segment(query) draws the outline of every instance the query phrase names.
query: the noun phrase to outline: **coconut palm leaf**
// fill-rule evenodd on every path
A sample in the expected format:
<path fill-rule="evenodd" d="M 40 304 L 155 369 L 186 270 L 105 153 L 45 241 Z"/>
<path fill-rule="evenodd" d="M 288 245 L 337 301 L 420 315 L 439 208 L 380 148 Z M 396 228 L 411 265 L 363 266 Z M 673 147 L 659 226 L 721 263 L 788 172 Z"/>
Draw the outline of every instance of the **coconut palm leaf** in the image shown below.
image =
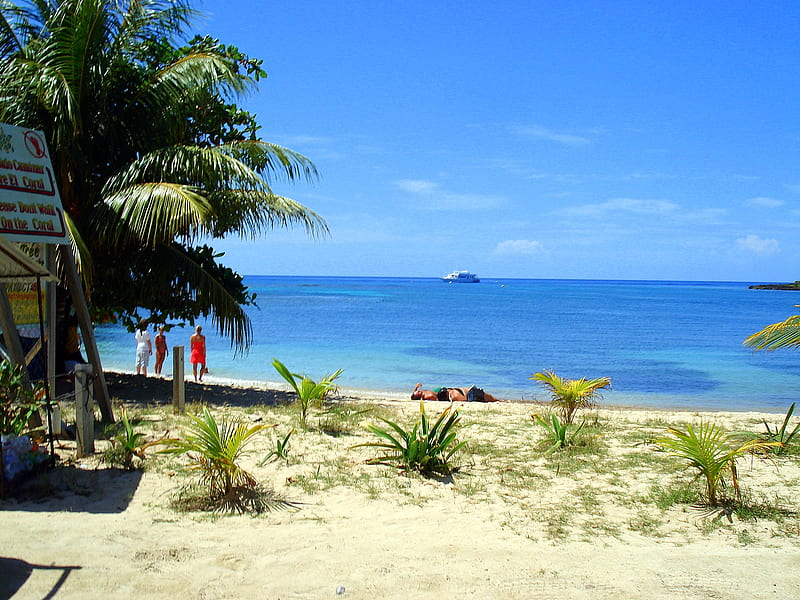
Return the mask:
<path fill-rule="evenodd" d="M 161 183 L 144 183 L 123 188 L 120 192 L 107 197 L 105 201 L 106 210 L 98 209 L 93 216 L 97 233 L 106 241 L 121 248 L 128 244 L 137 243 L 152 247 L 159 243 L 169 243 L 177 237 L 187 237 L 190 233 L 205 229 L 202 224 L 210 218 L 211 208 L 206 198 L 191 186 L 163 182 Z"/>
<path fill-rule="evenodd" d="M 158 245 L 159 257 L 164 260 L 157 261 L 159 268 L 167 274 L 181 273 L 182 277 L 192 282 L 192 293 L 197 297 L 204 298 L 207 304 L 214 307 L 211 317 L 212 325 L 224 336 L 228 338 L 237 349 L 249 347 L 253 336 L 252 324 L 245 314 L 242 306 L 224 284 L 212 277 L 179 247 L 174 245 Z"/>
<path fill-rule="evenodd" d="M 770 325 L 759 331 L 749 336 L 744 340 L 743 344 L 756 350 L 762 350 L 773 351 L 779 349 L 800 347 L 800 315 L 794 315 L 783 321 Z"/>
<path fill-rule="evenodd" d="M 294 181 L 302 178 L 309 182 L 315 181 L 319 175 L 316 168 L 310 160 L 304 156 L 285 147 L 258 140 L 239 140 L 221 145 L 218 149 L 251 166 L 270 181 L 278 179 L 284 179 L 288 181 Z"/>

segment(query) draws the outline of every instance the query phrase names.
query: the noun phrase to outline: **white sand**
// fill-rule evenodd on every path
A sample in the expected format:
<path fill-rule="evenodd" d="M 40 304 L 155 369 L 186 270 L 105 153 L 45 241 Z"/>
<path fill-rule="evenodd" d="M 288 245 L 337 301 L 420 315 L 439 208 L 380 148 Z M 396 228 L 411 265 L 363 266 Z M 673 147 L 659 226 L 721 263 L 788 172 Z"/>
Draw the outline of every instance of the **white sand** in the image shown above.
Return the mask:
<path fill-rule="evenodd" d="M 290 443 L 296 462 L 258 467 L 254 464 L 272 445 L 273 435 L 266 435 L 247 465 L 288 498 L 303 503 L 300 510 L 253 516 L 214 516 L 176 512 L 167 506 L 170 492 L 181 478 L 168 468 L 155 468 L 137 476 L 108 471 L 93 458 L 78 462 L 66 487 L 43 501 L 0 502 L 0 598 L 3 584 L 16 590 L 15 600 L 50 598 L 87 600 L 117 598 L 212 599 L 444 599 L 455 598 L 520 599 L 800 599 L 800 543 L 773 522 L 738 522 L 713 529 L 698 511 L 678 506 L 666 510 L 624 501 L 623 495 L 640 493 L 654 483 L 647 471 L 624 473 L 618 482 L 609 477 L 562 477 L 533 460 L 532 469 L 547 479 L 545 484 L 514 497 L 501 481 L 523 468 L 520 463 L 504 472 L 493 457 L 477 457 L 466 463 L 455 484 L 399 476 L 390 468 L 362 463 L 375 453 L 369 449 L 347 450 L 350 445 L 368 439 L 360 432 L 336 439 L 317 432 L 297 433 Z M 507 432 L 532 440 L 521 452 L 531 453 L 536 429 L 529 425 L 531 406 L 516 404 L 463 406 L 464 434 L 477 442 Z M 743 461 L 740 466 L 743 485 L 793 499 L 794 531 L 800 530 L 797 520 L 800 467 L 796 459 L 778 463 Z M 373 491 L 353 483 L 307 494 L 295 481 L 336 460 L 347 462 L 355 482 L 366 472 L 373 476 Z M 669 423 L 698 418 L 694 413 L 601 410 L 603 418 L 663 431 L 653 420 Z M 578 486 L 590 486 L 598 492 L 590 505 L 578 505 L 559 535 L 548 533 L 548 515 Z M 733 429 L 756 429 L 757 413 L 719 413 L 707 416 Z M 628 526 L 644 514 L 659 520 L 655 535 Z M 398 403 L 410 417 L 418 410 L 415 402 Z M 640 451 L 608 441 L 614 452 Z M 431 402 L 427 409 L 435 415 L 445 406 Z"/>

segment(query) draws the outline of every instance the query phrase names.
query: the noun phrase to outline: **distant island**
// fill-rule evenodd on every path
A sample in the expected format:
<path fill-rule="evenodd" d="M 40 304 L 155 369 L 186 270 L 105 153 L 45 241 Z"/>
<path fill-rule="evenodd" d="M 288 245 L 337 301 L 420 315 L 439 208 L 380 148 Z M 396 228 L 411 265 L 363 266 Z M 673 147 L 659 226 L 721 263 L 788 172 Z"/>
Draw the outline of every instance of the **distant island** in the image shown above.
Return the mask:
<path fill-rule="evenodd" d="M 794 283 L 778 284 L 769 284 L 753 285 L 749 286 L 749 289 L 770 290 L 800 290 L 800 281 L 795 281 Z"/>

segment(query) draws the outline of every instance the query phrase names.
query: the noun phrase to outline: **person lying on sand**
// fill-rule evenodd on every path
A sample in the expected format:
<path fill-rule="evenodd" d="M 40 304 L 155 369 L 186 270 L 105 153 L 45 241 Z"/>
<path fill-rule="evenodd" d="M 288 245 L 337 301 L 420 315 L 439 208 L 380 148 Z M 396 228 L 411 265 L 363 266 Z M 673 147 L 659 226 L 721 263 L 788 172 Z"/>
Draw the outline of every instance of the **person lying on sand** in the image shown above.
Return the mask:
<path fill-rule="evenodd" d="M 411 395 L 412 400 L 418 399 L 432 401 L 437 400 L 441 401 L 494 402 L 499 401 L 499 399 L 483 391 L 483 389 L 472 386 L 468 388 L 456 388 L 438 387 L 431 390 L 422 389 L 422 383 L 418 383 L 415 387 Z"/>

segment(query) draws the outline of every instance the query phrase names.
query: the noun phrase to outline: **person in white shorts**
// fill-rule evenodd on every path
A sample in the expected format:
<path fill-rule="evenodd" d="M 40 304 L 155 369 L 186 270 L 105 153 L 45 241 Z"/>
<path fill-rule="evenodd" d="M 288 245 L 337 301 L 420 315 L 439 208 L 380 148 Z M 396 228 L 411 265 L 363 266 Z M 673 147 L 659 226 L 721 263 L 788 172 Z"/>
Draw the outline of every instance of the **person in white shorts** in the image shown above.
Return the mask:
<path fill-rule="evenodd" d="M 135 333 L 136 347 L 136 374 L 147 376 L 147 371 L 150 355 L 152 355 L 152 344 L 150 335 L 147 329 L 147 322 L 141 321 L 138 328 Z"/>

